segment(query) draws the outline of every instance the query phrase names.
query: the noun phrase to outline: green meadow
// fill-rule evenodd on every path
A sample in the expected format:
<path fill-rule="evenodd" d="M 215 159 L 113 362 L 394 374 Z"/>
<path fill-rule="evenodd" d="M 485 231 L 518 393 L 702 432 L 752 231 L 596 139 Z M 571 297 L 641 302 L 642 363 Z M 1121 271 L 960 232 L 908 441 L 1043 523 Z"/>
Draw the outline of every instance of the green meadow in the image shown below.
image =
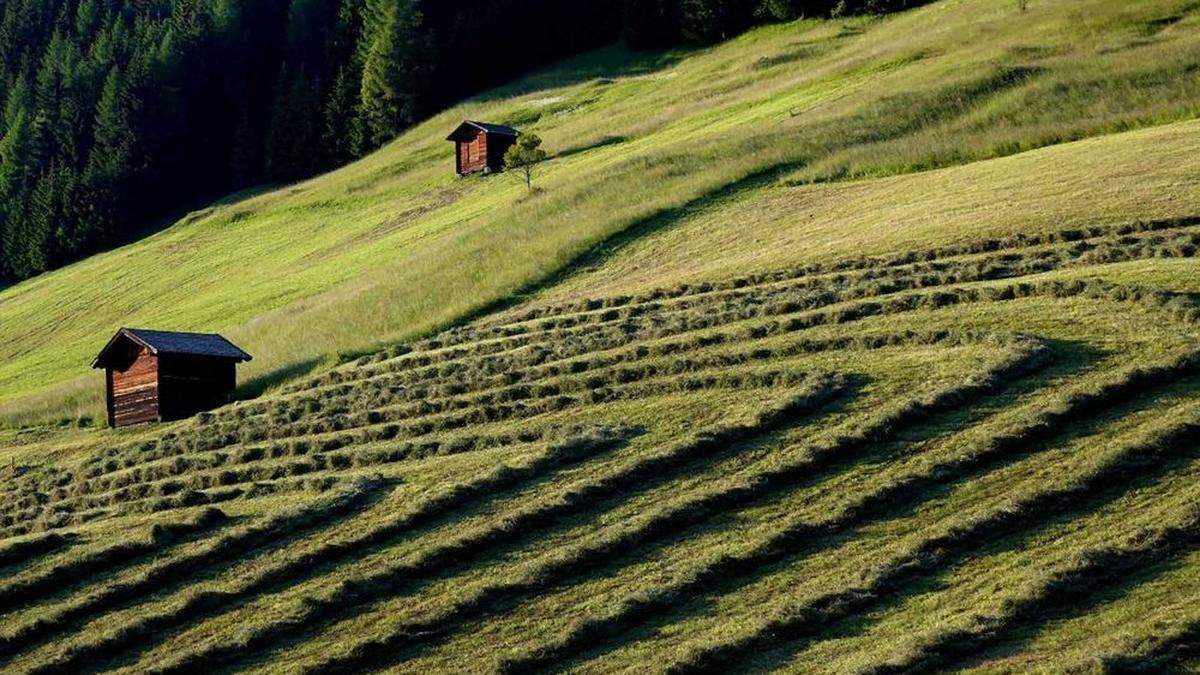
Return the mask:
<path fill-rule="evenodd" d="M 670 269 L 638 273 L 649 283 L 670 282 L 670 274 L 724 275 L 748 263 L 759 270 L 804 259 L 911 248 L 926 243 L 1078 224 L 1189 214 L 1199 189 L 1191 162 L 1200 87 L 1196 78 L 1197 18 L 1187 2 L 1039 2 L 1023 14 L 1007 3 L 947 1 L 885 20 L 805 21 L 761 29 L 706 51 L 638 54 L 614 48 L 587 55 L 447 110 L 360 162 L 308 182 L 230 198 L 190 214 L 154 236 L 0 292 L 0 409 L 10 423 L 99 414 L 101 392 L 88 361 L 119 325 L 223 332 L 257 357 L 242 374 L 248 395 L 322 365 L 436 331 L 542 289 L 618 246 L 653 232 L 685 240 L 702 230 L 701 253 L 673 247 Z M 509 177 L 456 179 L 446 133 L 466 117 L 506 122 L 540 134 L 553 154 L 531 195 Z M 697 263 L 677 272 L 679 260 Z"/>
<path fill-rule="evenodd" d="M 883 19 L 806 20 L 757 30 L 707 50 L 637 55 L 615 46 L 559 65 L 442 113 L 369 158 L 309 182 L 231 197 L 138 242 L 0 292 L 0 385 L 7 424 L 0 433 L 0 672 L 599 673 L 1195 672 L 1200 660 L 1200 216 L 1200 5 L 1176 0 L 1017 2 L 945 0 Z M 100 378 L 84 368 L 117 325 L 222 331 L 257 357 L 243 372 L 243 400 L 183 422 L 113 431 L 54 421 L 96 415 Z M 531 191 L 506 175 L 455 179 L 445 134 L 463 117 L 514 124 L 541 134 L 552 154 Z"/>

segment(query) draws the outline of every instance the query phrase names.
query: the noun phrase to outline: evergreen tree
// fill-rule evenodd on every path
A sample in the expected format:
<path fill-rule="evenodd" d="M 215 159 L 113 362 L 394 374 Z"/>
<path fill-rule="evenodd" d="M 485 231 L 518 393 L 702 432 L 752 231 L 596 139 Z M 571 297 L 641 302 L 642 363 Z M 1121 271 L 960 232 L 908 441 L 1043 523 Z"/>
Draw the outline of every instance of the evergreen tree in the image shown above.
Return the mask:
<path fill-rule="evenodd" d="M 361 127 L 355 123 L 359 116 L 357 92 L 347 68 L 343 68 L 336 76 L 323 112 L 324 125 L 322 143 L 328 154 L 329 161 L 336 165 L 350 160 L 357 156 L 364 144 L 361 135 Z"/>
<path fill-rule="evenodd" d="M 23 76 L 18 78 L 6 96 L 3 113 L 0 117 L 0 137 L 3 137 L 7 130 L 13 127 L 18 116 L 23 115 L 28 116 L 32 101 L 31 90 L 27 78 Z"/>
<path fill-rule="evenodd" d="M 18 257 L 22 257 L 26 243 L 23 237 L 26 198 L 33 179 L 30 169 L 33 146 L 32 130 L 28 112 L 20 109 L 14 110 L 10 104 L 8 113 L 13 116 L 7 120 L 7 132 L 0 140 L 0 250 L 4 255 L 0 271 L 11 278 L 20 278 L 24 276 L 22 266 L 17 263 Z"/>
<path fill-rule="evenodd" d="M 81 246 L 118 240 L 116 225 L 124 203 L 124 181 L 136 172 L 134 157 L 136 138 L 134 123 L 136 100 L 128 91 L 123 71 L 119 68 L 113 68 L 108 75 L 96 111 L 94 131 L 94 144 L 81 180 L 80 191 L 84 196 L 77 230 Z"/>
<path fill-rule="evenodd" d="M 424 109 L 424 96 L 428 81 L 427 46 L 421 32 L 423 17 L 414 0 L 390 0 L 387 8 L 383 10 L 382 21 L 365 59 L 361 90 L 361 105 L 366 141 L 373 146 L 379 146 L 392 139 L 401 129 L 416 122 Z"/>
<path fill-rule="evenodd" d="M 19 240 L 16 259 L 18 273 L 22 276 L 32 276 L 48 270 L 54 252 L 51 247 L 51 237 L 58 201 L 57 188 L 57 167 L 51 167 L 47 172 L 38 178 L 30 195 L 26 213 L 17 228 Z"/>
<path fill-rule="evenodd" d="M 75 170 L 69 166 L 60 166 L 50 175 L 51 193 L 51 202 L 47 211 L 46 230 L 49 234 L 47 265 L 52 266 L 62 265 L 75 258 L 92 245 L 90 233 L 87 229 L 87 222 L 80 218 L 79 182 Z"/>
<path fill-rule="evenodd" d="M 285 63 L 278 75 L 274 88 L 275 94 L 270 116 L 270 127 L 268 133 L 265 152 L 266 158 L 265 164 L 267 175 L 274 179 L 286 178 L 288 174 L 287 165 L 292 151 L 293 117 L 294 110 L 291 98 L 295 89 L 289 67 Z"/>
<path fill-rule="evenodd" d="M 769 20 L 784 21 L 795 19 L 803 13 L 802 3 L 798 0 L 763 0 L 759 8 L 759 15 Z"/>

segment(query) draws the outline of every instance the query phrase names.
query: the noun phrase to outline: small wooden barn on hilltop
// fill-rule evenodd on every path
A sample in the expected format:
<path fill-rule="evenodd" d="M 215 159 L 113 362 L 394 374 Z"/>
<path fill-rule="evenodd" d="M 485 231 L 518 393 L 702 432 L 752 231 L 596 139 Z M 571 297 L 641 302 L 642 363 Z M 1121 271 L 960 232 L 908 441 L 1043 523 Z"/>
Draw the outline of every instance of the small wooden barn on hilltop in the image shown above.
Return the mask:
<path fill-rule="evenodd" d="M 236 387 L 236 364 L 251 360 L 251 356 L 219 335 L 121 328 L 93 361 L 92 368 L 105 368 L 108 423 L 113 427 L 181 419 L 226 403 Z"/>
<path fill-rule="evenodd" d="M 498 172 L 504 169 L 504 155 L 515 142 L 520 132 L 508 126 L 468 120 L 462 123 L 446 140 L 456 143 L 456 173 L 461 176 L 477 172 Z"/>

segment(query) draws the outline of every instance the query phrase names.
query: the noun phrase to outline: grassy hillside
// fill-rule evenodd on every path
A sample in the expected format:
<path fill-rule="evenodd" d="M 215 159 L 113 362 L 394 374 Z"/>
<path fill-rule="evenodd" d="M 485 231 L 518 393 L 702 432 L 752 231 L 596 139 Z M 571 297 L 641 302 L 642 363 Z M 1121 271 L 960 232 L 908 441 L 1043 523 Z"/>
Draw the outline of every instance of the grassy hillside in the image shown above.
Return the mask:
<path fill-rule="evenodd" d="M 1197 180 L 1189 162 L 1196 136 L 1193 126 L 1178 127 L 1170 144 L 1136 133 L 994 164 L 976 164 L 942 184 L 938 173 L 899 179 L 916 171 L 999 157 L 1075 139 L 1195 117 L 1198 103 L 1196 14 L 1183 0 L 1125 3 L 1108 0 L 1034 4 L 1025 14 L 1006 3 L 956 0 L 880 21 L 803 22 L 760 30 L 709 51 L 637 56 L 615 48 L 576 60 L 443 113 L 362 162 L 313 181 L 228 201 L 192 214 L 154 237 L 0 292 L 0 406 L 10 422 L 97 413 L 99 381 L 85 370 L 89 358 L 119 324 L 223 331 L 258 357 L 247 371 L 252 390 L 310 368 L 333 352 L 358 353 L 427 333 L 550 280 L 599 244 L 667 228 L 682 220 L 723 219 L 728 202 L 760 204 L 756 224 L 794 233 L 807 220 L 838 232 L 813 249 L 794 239 L 756 254 L 760 270 L 805 257 L 856 254 L 865 241 L 877 252 L 921 244 L 923 233 L 897 238 L 892 219 L 941 209 L 941 217 L 923 221 L 939 238 L 968 238 L 1065 225 L 1179 215 L 1190 212 Z M 533 196 L 508 178 L 456 180 L 445 133 L 466 116 L 516 124 L 541 134 L 555 154 Z M 995 219 L 972 191 L 1020 200 L 1007 218 Z M 958 205 L 946 202 L 942 189 L 961 196 Z"/>
<path fill-rule="evenodd" d="M 34 417 L 87 404 L 52 354 L 85 353 L 87 322 L 118 321 L 119 302 L 76 280 L 90 278 L 171 302 L 126 308 L 142 322 L 203 314 L 260 354 L 259 377 L 378 341 L 396 343 L 283 382 L 266 395 L 171 425 L 114 432 L 43 427 L 0 430 L 0 670 L 25 673 L 638 672 L 1195 671 L 1200 645 L 1200 230 L 1196 64 L 1200 62 L 1200 8 L 1193 3 L 1035 2 L 1028 13 L 976 0 L 947 0 L 880 22 L 806 22 L 759 31 L 707 52 L 636 58 L 611 50 L 542 74 L 431 122 L 374 158 L 313 182 L 217 206 L 142 243 L 5 291 L 3 336 L 18 316 L 43 337 L 14 346 L 3 367 L 15 417 Z M 439 129 L 467 112 L 535 127 L 559 153 L 532 196 L 507 178 L 448 180 Z M 33 402 L 36 369 L 67 383 Z"/>
<path fill-rule="evenodd" d="M 1190 653 L 1197 627 L 1193 553 L 1200 530 L 1200 348 L 1196 294 L 1136 285 L 1125 277 L 1195 279 L 1200 223 L 1191 220 L 1090 228 L 819 264 L 558 305 L 544 304 L 371 357 L 292 386 L 289 391 L 160 430 L 106 435 L 97 448 L 38 465 L 19 466 L 4 484 L 1 664 L 16 672 L 255 670 L 291 672 L 613 670 L 903 670 L 966 666 L 989 671 L 1170 664 Z"/>

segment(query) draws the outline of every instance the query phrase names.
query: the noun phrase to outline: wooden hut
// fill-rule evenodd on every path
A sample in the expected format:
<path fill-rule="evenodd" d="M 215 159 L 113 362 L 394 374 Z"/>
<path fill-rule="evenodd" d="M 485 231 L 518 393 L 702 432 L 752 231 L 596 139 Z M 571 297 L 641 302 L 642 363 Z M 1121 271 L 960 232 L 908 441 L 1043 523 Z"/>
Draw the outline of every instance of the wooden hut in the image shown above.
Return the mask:
<path fill-rule="evenodd" d="M 91 367 L 106 370 L 106 396 L 108 423 L 113 427 L 181 419 L 228 402 L 236 386 L 236 367 L 238 363 L 251 360 L 251 356 L 219 335 L 121 328 L 95 359 Z"/>
<path fill-rule="evenodd" d="M 461 176 L 477 172 L 498 172 L 504 169 L 503 156 L 515 142 L 520 132 L 508 126 L 467 120 L 463 122 L 446 140 L 456 143 L 456 173 Z"/>

